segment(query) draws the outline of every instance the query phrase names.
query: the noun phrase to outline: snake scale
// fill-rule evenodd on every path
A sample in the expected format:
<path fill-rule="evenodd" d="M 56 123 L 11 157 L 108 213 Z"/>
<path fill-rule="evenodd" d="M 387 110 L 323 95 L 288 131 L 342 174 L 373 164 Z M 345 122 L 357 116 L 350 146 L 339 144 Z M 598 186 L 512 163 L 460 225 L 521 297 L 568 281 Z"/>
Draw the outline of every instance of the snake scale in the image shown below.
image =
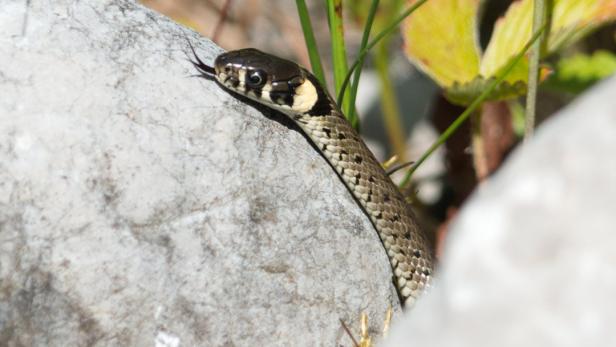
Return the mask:
<path fill-rule="evenodd" d="M 283 113 L 292 119 L 309 137 L 334 169 L 368 216 L 377 232 L 387 253 L 394 275 L 394 282 L 404 307 L 412 306 L 422 291 L 430 285 L 433 268 L 433 256 L 426 236 L 419 227 L 412 211 L 402 195 L 357 133 L 347 121 L 332 98 L 312 74 L 295 63 L 251 48 L 225 52 L 215 58 L 214 68 L 204 64 L 192 49 L 196 61 L 192 61 L 202 77 L 216 80 L 222 87 Z"/>

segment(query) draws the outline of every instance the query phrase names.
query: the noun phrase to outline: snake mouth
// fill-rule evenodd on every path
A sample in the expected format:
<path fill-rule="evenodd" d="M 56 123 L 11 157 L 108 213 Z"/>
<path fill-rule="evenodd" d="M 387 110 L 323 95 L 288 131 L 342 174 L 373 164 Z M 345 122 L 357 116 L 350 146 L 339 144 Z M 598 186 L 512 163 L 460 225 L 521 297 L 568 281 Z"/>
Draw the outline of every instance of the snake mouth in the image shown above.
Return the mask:
<path fill-rule="evenodd" d="M 232 75 L 227 75 L 223 73 L 222 73 L 217 76 L 218 80 L 222 82 L 222 84 L 230 88 L 235 89 L 237 88 L 240 83 L 239 79 L 236 77 Z"/>

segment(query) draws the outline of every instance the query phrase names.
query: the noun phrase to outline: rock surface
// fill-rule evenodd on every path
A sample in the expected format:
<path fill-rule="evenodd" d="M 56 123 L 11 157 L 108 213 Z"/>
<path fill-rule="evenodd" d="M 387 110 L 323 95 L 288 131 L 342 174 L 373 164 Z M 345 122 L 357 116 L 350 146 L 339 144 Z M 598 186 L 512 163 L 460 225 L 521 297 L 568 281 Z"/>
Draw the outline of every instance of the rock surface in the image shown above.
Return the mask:
<path fill-rule="evenodd" d="M 186 58 L 189 39 L 207 63 L 221 51 L 207 40 L 130 1 L 71 1 L 37 2 L 0 0 L 0 346 L 351 346 L 338 319 L 355 328 L 361 309 L 368 312 L 376 329 L 390 301 L 396 303 L 388 260 L 371 225 L 332 170 L 297 131 L 292 131 L 220 90 L 213 82 L 188 77 L 196 72 Z"/>
<path fill-rule="evenodd" d="M 531 346 L 616 346 L 616 299 L 616 163 L 616 76 L 593 89 L 542 126 L 533 140 L 514 154 L 507 163 L 467 204 L 452 227 L 435 289 L 406 317 L 393 328 L 391 337 L 385 345 L 391 347 L 414 346 L 454 346 L 458 347 Z"/>

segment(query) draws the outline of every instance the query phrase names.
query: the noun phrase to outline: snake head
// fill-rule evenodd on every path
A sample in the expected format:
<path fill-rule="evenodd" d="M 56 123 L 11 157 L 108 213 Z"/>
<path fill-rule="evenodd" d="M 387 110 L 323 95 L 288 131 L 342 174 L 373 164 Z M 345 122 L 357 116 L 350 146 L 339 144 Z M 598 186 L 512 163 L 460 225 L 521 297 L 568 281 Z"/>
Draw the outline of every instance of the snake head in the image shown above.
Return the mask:
<path fill-rule="evenodd" d="M 215 59 L 214 66 L 216 73 L 217 79 L 227 87 L 235 89 L 240 92 L 244 92 L 242 88 L 248 91 L 262 90 L 270 85 L 277 85 L 283 89 L 291 83 L 300 84 L 304 81 L 302 68 L 290 61 L 270 55 L 253 48 L 246 48 L 221 54 Z"/>
<path fill-rule="evenodd" d="M 230 91 L 241 94 L 262 104 L 281 111 L 294 117 L 301 114 L 322 115 L 329 114 L 336 105 L 331 98 L 313 75 L 305 69 L 295 63 L 263 52 L 253 48 L 249 48 L 232 51 L 221 54 L 216 58 L 213 68 L 202 62 L 189 42 L 195 60 L 190 60 L 199 72 L 198 76 L 208 79 L 216 79 L 219 84 Z"/>
<path fill-rule="evenodd" d="M 317 102 L 320 93 L 317 92 L 318 85 L 315 78 L 306 70 L 295 63 L 260 51 L 253 48 L 248 48 L 227 52 L 220 55 L 214 61 L 215 76 L 219 83 L 226 88 L 273 108 L 280 110 L 286 113 L 303 113 L 309 111 Z"/>

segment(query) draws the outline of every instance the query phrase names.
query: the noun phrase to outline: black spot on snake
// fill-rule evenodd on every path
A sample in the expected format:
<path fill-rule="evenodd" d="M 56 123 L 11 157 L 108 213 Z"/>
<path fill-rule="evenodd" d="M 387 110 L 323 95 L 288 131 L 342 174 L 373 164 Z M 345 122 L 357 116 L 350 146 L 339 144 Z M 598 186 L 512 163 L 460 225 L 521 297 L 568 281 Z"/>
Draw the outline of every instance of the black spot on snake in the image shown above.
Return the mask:
<path fill-rule="evenodd" d="M 285 104 L 291 107 L 293 105 L 294 101 L 293 95 L 290 94 L 286 94 L 283 99 Z"/>
<path fill-rule="evenodd" d="M 363 159 L 360 155 L 356 155 L 354 159 L 355 162 L 359 164 L 363 161 Z"/>
<path fill-rule="evenodd" d="M 346 139 L 345 135 L 342 133 L 338 133 L 338 139 Z"/>
<path fill-rule="evenodd" d="M 413 254 L 415 257 L 419 258 L 421 257 L 421 253 L 420 250 L 415 250 Z"/>
<path fill-rule="evenodd" d="M 325 128 L 322 128 L 322 130 L 326 135 L 329 138 L 331 138 L 331 129 L 327 128 L 323 127 Z"/>

